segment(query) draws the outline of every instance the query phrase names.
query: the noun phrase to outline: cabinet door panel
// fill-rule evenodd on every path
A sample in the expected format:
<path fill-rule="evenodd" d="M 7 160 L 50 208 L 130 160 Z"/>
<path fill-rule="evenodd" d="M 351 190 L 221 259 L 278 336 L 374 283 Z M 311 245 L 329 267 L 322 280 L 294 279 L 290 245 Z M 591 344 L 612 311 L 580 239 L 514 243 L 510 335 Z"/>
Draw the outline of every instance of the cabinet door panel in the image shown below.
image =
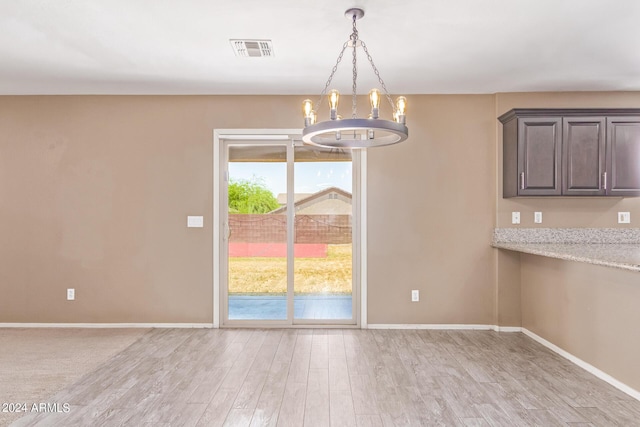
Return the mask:
<path fill-rule="evenodd" d="M 607 154 L 607 171 L 609 175 L 607 189 L 607 194 L 614 196 L 636 196 L 640 195 L 640 117 L 612 117 L 607 120 L 608 137 Z"/>
<path fill-rule="evenodd" d="M 605 195 L 605 191 L 602 185 L 602 176 L 605 166 L 605 131 L 606 119 L 602 117 L 573 117 L 563 119 L 562 166 L 562 195 L 581 195 L 586 196 Z"/>
<path fill-rule="evenodd" d="M 519 196 L 534 195 L 561 195 L 561 189 L 559 175 L 559 161 L 561 153 L 561 118 L 518 118 L 518 175 L 520 179 Z"/>

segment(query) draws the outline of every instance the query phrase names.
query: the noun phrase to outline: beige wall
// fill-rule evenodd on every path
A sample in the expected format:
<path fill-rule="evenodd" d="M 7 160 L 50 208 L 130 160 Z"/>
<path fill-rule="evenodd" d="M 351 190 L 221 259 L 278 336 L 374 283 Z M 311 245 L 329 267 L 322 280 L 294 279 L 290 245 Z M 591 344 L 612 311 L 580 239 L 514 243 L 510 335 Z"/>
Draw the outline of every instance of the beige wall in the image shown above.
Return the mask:
<path fill-rule="evenodd" d="M 410 107 L 410 138 L 405 143 L 379 150 L 370 150 L 368 154 L 368 214 L 369 228 L 368 263 L 369 323 L 407 323 L 494 324 L 495 308 L 493 254 L 489 244 L 494 223 L 495 177 L 495 133 L 493 96 L 450 96 L 413 96 L 408 99 Z M 409 302 L 411 289 L 421 290 L 421 302 Z"/>
<path fill-rule="evenodd" d="M 640 365 L 637 360 L 640 349 L 640 312 L 637 305 L 640 298 L 639 273 L 606 267 L 521 254 L 522 282 L 522 326 L 635 389 L 640 391 Z"/>
<path fill-rule="evenodd" d="M 496 303 L 497 321 L 497 325 L 503 327 L 521 327 L 521 308 L 520 253 L 503 250 L 495 250 L 497 259 L 497 299 Z"/>
<path fill-rule="evenodd" d="M 496 120 L 498 139 L 499 167 L 499 185 L 497 213 L 497 227 L 514 227 L 511 223 L 511 211 L 521 211 L 521 227 L 611 227 L 628 226 L 637 227 L 640 222 L 640 198 L 570 198 L 566 197 L 552 198 L 520 198 L 502 199 L 502 125 Z M 580 92 L 560 93 L 519 93 L 496 94 L 496 118 L 513 108 L 636 108 L 640 105 L 640 92 Z M 628 225 L 617 225 L 617 211 L 631 211 L 632 224 Z M 533 217 L 535 211 L 543 211 L 543 224 L 534 224 Z"/>
<path fill-rule="evenodd" d="M 212 322 L 212 254 L 212 131 L 216 128 L 298 128 L 302 96 L 0 96 L 0 261 L 0 322 Z M 521 325 L 519 264 L 512 256 L 502 255 L 488 246 L 493 226 L 507 226 L 511 210 L 523 211 L 523 226 L 532 226 L 532 211 L 541 209 L 545 215 L 543 226 L 615 226 L 615 211 L 623 209 L 640 218 L 640 199 L 501 199 L 501 128 L 495 117 L 514 107 L 631 107 L 640 104 L 640 93 L 537 93 L 529 94 L 410 96 L 409 140 L 400 145 L 371 150 L 368 157 L 369 323 L 440 323 Z M 205 229 L 186 229 L 186 215 L 205 215 Z M 65 288 L 76 288 L 77 302 L 65 301 Z M 410 290 L 421 289 L 421 303 L 410 303 Z"/>
<path fill-rule="evenodd" d="M 29 96 L 0 98 L 0 235 L 4 237 L 0 250 L 0 322 L 212 322 L 212 254 L 212 131 L 216 128 L 295 128 L 300 126 L 300 104 L 304 97 L 142 96 Z M 493 252 L 488 245 L 494 223 L 495 139 L 494 96 L 409 96 L 411 138 L 403 144 L 369 152 L 369 322 L 377 323 L 492 323 L 495 310 Z M 204 229 L 186 229 L 186 215 L 205 215 Z M 410 303 L 410 289 L 421 289 L 422 302 Z M 76 288 L 77 301 L 65 301 L 65 288 Z M 401 227 L 389 228 L 388 223 L 401 223 Z"/>
<path fill-rule="evenodd" d="M 27 97 L 0 97 L 0 237 L 0 322 L 212 322 L 212 132 L 214 128 L 274 127 L 289 128 L 296 126 L 302 98 L 268 97 L 143 96 L 67 96 Z M 186 229 L 186 215 L 205 215 L 204 229 Z M 67 287 L 76 288 L 76 302 L 66 302 L 64 292 Z"/>

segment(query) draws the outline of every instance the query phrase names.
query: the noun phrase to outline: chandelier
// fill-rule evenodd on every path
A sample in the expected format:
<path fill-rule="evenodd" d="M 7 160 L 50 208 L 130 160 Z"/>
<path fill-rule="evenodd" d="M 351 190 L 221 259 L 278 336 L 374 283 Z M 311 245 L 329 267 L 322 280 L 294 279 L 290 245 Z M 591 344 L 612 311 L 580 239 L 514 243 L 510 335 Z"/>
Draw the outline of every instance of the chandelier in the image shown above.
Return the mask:
<path fill-rule="evenodd" d="M 305 127 L 301 138 L 305 143 L 328 148 L 365 148 L 389 145 L 401 142 L 408 138 L 408 129 L 406 125 L 406 108 L 407 102 L 404 96 L 399 96 L 394 104 L 384 82 L 379 73 L 368 50 L 364 41 L 359 38 L 356 21 L 364 16 L 364 10 L 357 8 L 350 8 L 345 13 L 345 17 L 352 20 L 352 33 L 349 39 L 345 42 L 317 103 L 315 107 L 310 99 L 303 100 L 303 111 Z M 375 88 L 369 92 L 369 99 L 371 106 L 371 111 L 368 118 L 357 118 L 357 49 L 361 46 L 378 80 L 386 98 L 390 104 L 393 112 L 393 120 L 387 120 L 379 118 L 379 112 L 382 95 L 379 89 Z M 338 114 L 339 92 L 334 89 L 327 92 L 336 71 L 348 46 L 352 48 L 352 117 L 344 119 Z M 327 95 L 331 119 L 317 123 L 317 112 L 325 95 Z"/>

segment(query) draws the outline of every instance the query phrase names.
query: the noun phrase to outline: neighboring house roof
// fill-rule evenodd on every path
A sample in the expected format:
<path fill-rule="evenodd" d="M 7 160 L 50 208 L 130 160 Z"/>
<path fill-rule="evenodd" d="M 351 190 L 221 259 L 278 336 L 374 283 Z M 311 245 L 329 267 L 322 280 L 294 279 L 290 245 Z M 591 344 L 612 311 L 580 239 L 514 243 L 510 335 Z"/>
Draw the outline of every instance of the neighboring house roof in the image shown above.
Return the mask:
<path fill-rule="evenodd" d="M 352 194 L 346 191 L 336 187 L 330 187 L 318 192 L 298 198 L 294 196 L 295 213 L 299 214 L 352 214 Z M 287 206 L 285 205 L 269 213 L 276 214 L 287 213 Z M 286 200 L 286 193 L 283 198 Z M 281 195 L 277 195 L 279 200 Z"/>
<path fill-rule="evenodd" d="M 294 196 L 294 202 L 298 202 L 300 200 L 308 197 L 313 195 L 315 193 L 295 193 Z M 280 205 L 283 206 L 287 203 L 287 193 L 281 193 L 277 195 L 277 200 Z"/>

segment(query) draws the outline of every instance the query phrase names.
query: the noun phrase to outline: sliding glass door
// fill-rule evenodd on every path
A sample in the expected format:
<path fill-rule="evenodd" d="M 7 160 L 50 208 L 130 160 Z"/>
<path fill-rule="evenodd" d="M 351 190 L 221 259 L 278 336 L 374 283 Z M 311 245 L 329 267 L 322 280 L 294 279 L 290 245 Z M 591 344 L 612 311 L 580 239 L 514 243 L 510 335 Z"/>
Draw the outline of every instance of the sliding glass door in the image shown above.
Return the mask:
<path fill-rule="evenodd" d="M 227 191 L 227 213 L 228 219 L 226 224 L 228 257 L 228 316 L 230 320 L 287 320 L 287 215 L 279 210 L 282 206 L 286 206 L 286 200 L 280 205 L 274 191 L 283 190 L 281 185 L 287 182 L 286 146 L 260 146 L 262 150 L 268 152 L 274 161 L 262 161 L 254 146 L 242 146 L 230 145 L 228 149 L 229 157 Z"/>
<path fill-rule="evenodd" d="M 353 316 L 353 240 L 352 231 L 353 203 L 352 164 L 349 150 L 333 158 L 329 156 L 317 157 L 314 148 L 296 147 L 294 154 L 295 162 L 294 170 L 295 214 L 294 228 L 295 238 L 294 263 L 294 318 L 309 320 L 328 319 L 351 320 Z"/>
<path fill-rule="evenodd" d="M 348 150 L 325 150 L 294 143 L 290 140 L 279 141 L 269 140 L 222 140 L 224 187 L 221 193 L 223 247 L 220 263 L 222 270 L 222 324 L 230 326 L 284 326 L 298 324 L 329 324 L 352 325 L 357 323 L 357 288 L 354 284 L 354 264 L 357 259 L 357 247 L 354 252 L 354 211 L 358 208 L 352 152 Z"/>

